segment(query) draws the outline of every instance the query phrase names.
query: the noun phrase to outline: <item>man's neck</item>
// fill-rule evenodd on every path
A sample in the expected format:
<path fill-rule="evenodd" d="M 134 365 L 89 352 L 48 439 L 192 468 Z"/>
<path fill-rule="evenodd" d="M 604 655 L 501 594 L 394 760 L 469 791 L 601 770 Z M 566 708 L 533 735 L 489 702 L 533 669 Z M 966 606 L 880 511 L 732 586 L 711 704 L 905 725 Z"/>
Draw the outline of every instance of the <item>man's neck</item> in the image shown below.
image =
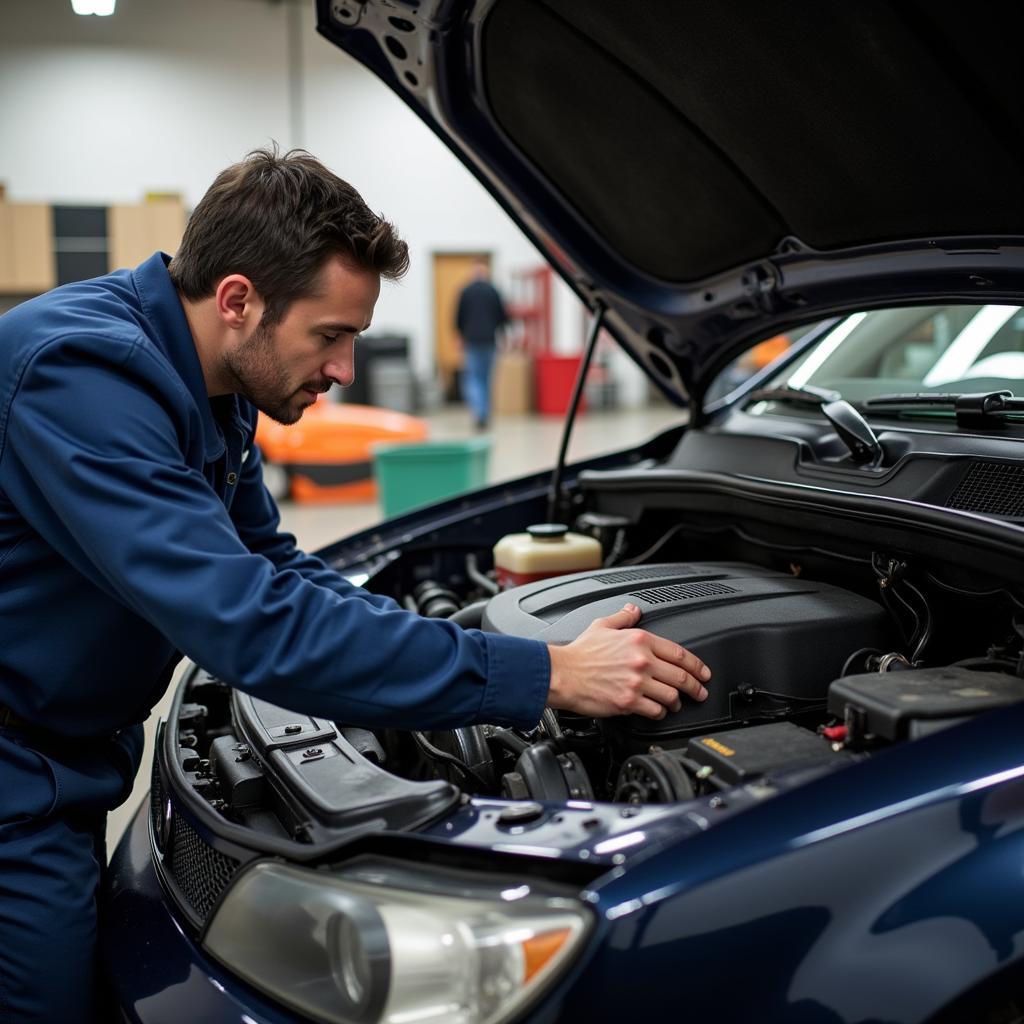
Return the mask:
<path fill-rule="evenodd" d="M 179 297 L 192 337 L 203 374 L 207 392 L 210 397 L 231 393 L 234 389 L 223 378 L 222 346 L 219 329 L 221 325 L 216 313 L 213 298 L 196 301 L 188 300 L 179 293 Z"/>

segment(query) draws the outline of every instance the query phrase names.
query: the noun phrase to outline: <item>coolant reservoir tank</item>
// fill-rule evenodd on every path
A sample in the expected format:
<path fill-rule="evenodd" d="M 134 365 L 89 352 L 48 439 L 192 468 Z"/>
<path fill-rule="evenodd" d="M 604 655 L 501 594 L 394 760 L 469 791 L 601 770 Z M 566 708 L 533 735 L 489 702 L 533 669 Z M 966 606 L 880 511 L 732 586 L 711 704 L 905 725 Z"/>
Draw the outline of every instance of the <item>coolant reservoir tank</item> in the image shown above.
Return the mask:
<path fill-rule="evenodd" d="M 602 562 L 602 547 L 596 539 L 569 531 L 565 524 L 539 524 L 528 527 L 526 532 L 507 535 L 501 538 L 493 548 L 494 563 L 500 587 L 507 588 L 549 577 L 601 568 Z"/>

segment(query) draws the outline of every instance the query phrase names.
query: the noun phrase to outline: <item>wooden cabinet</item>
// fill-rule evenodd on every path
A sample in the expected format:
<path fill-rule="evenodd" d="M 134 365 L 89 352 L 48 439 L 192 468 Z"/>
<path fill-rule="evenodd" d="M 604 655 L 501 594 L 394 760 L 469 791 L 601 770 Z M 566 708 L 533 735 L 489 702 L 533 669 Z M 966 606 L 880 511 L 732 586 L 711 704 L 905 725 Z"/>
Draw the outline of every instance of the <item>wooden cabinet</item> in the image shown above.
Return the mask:
<path fill-rule="evenodd" d="M 53 218 L 50 205 L 0 202 L 0 292 L 14 294 L 34 294 L 48 290 L 56 285 L 56 277 L 53 238 Z"/>
<path fill-rule="evenodd" d="M 180 200 L 168 198 L 127 205 L 75 207 L 41 204 L 0 202 L 0 295 L 24 296 L 44 292 L 61 283 L 102 274 L 109 270 L 136 266 L 158 250 L 173 254 L 179 246 L 188 217 Z"/>
<path fill-rule="evenodd" d="M 142 205 L 116 205 L 108 208 L 108 221 L 110 270 L 136 266 L 158 250 L 173 254 L 180 244 L 187 218 L 182 203 L 170 199 L 152 200 Z"/>

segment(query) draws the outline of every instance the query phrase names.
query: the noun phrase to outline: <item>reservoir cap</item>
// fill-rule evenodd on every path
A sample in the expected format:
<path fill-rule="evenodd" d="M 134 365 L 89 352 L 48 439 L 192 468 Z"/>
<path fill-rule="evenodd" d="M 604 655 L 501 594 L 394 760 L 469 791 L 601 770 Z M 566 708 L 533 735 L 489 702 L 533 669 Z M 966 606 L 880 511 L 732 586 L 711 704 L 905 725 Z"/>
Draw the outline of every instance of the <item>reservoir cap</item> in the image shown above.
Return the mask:
<path fill-rule="evenodd" d="M 568 525 L 557 523 L 546 523 L 544 524 L 537 524 L 528 526 L 526 532 L 534 539 L 543 541 L 558 540 L 565 536 L 568 532 Z"/>

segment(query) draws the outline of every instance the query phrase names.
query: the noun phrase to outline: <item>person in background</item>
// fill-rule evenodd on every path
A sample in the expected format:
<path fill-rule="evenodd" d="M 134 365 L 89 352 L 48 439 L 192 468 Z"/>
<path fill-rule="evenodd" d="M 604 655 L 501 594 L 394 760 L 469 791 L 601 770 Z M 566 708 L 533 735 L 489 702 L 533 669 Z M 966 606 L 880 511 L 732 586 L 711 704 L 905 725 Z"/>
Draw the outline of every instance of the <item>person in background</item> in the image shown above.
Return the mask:
<path fill-rule="evenodd" d="M 472 412 L 475 428 L 482 431 L 488 427 L 490 416 L 490 382 L 496 346 L 497 332 L 509 319 L 501 295 L 489 279 L 489 266 L 487 260 L 479 259 L 474 263 L 472 279 L 459 294 L 456 319 L 456 327 L 462 342 L 465 360 L 464 384 L 466 398 Z"/>

